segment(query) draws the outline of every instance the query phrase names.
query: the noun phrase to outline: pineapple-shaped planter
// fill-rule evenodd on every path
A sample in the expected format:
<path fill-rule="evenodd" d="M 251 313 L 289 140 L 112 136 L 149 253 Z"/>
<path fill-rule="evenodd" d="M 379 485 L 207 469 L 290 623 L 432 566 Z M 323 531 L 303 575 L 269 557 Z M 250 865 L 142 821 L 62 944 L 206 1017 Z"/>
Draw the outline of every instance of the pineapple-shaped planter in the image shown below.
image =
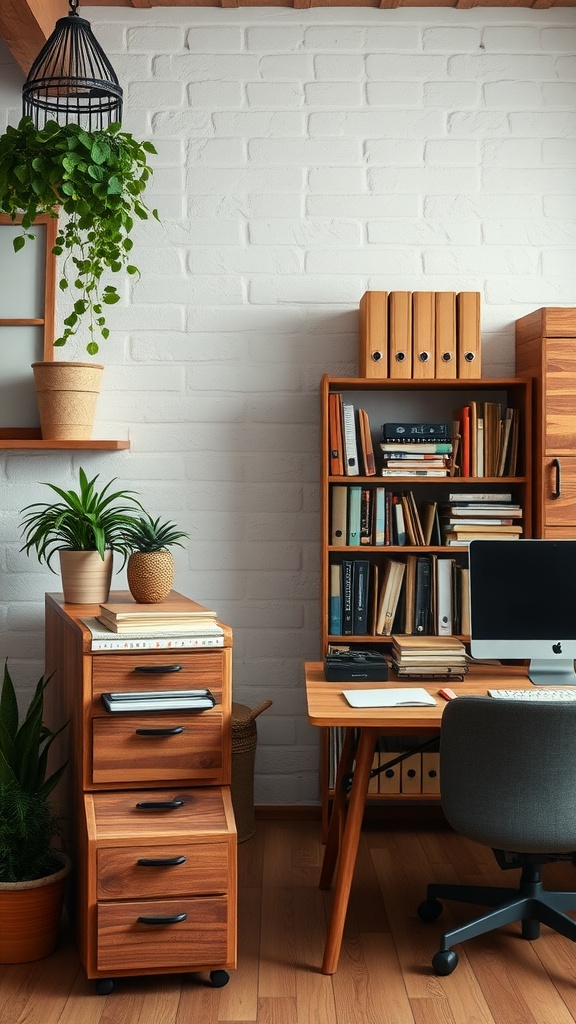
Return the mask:
<path fill-rule="evenodd" d="M 158 603 L 164 601 L 172 588 L 174 580 L 174 558 L 168 547 L 174 545 L 183 546 L 179 540 L 189 535 L 177 529 L 173 522 L 161 522 L 159 518 L 155 520 L 146 514 L 131 524 L 127 533 L 126 541 L 131 550 L 127 566 L 127 579 L 130 592 L 137 603 Z"/>

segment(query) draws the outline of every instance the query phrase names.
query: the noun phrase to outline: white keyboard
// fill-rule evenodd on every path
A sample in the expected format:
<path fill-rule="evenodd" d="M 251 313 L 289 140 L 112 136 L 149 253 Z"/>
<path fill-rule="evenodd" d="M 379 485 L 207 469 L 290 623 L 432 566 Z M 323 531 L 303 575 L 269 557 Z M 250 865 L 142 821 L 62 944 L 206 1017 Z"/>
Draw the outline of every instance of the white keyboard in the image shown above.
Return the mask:
<path fill-rule="evenodd" d="M 576 687 L 567 689 L 555 688 L 547 686 L 536 687 L 532 690 L 512 689 L 488 689 L 488 693 L 491 697 L 516 700 L 531 701 L 567 701 L 576 700 Z"/>

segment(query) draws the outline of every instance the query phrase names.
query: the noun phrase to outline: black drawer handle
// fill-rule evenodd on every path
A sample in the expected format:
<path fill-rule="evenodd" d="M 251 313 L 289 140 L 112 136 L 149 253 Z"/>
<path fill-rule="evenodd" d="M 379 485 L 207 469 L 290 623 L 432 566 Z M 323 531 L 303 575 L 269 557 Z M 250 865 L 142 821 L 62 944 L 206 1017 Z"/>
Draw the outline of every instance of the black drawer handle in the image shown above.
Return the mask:
<path fill-rule="evenodd" d="M 179 914 L 168 916 L 139 916 L 137 919 L 138 922 L 146 925 L 165 925 L 178 923 L 187 919 L 187 913 L 184 912 Z"/>
<path fill-rule="evenodd" d="M 152 727 L 148 728 L 144 727 L 137 728 L 134 732 L 138 735 L 149 736 L 159 736 L 176 735 L 182 733 L 185 727 L 179 726 L 173 727 Z"/>
<path fill-rule="evenodd" d="M 154 665 L 144 665 L 135 667 L 132 671 L 137 672 L 153 674 L 161 674 L 178 672 L 182 670 L 182 666 L 178 664 L 173 664 L 171 665 L 156 666 Z"/>
<path fill-rule="evenodd" d="M 140 809 L 152 810 L 159 809 L 175 809 L 184 805 L 185 801 L 181 798 L 175 798 L 172 800 L 142 801 L 137 803 L 136 807 Z"/>
<path fill-rule="evenodd" d="M 556 477 L 556 484 L 555 488 L 552 492 L 551 497 L 552 499 L 556 499 L 560 498 L 561 494 L 561 468 L 559 459 L 556 458 L 552 460 L 552 467 L 554 468 Z"/>
<path fill-rule="evenodd" d="M 180 856 L 162 858 L 139 858 L 137 862 L 138 865 L 149 867 L 154 867 L 175 866 L 180 865 L 186 862 L 186 857 L 182 855 Z"/>

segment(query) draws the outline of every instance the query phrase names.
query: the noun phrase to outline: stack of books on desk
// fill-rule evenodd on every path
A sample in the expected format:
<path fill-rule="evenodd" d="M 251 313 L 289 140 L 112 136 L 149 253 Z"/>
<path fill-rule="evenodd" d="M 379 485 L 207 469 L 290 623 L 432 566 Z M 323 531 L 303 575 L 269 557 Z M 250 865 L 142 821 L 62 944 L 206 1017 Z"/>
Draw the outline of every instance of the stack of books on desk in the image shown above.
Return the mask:
<path fill-rule="evenodd" d="M 446 679 L 463 678 L 468 669 L 464 643 L 452 636 L 427 636 L 393 635 L 391 653 L 394 668 L 399 679 Z"/>

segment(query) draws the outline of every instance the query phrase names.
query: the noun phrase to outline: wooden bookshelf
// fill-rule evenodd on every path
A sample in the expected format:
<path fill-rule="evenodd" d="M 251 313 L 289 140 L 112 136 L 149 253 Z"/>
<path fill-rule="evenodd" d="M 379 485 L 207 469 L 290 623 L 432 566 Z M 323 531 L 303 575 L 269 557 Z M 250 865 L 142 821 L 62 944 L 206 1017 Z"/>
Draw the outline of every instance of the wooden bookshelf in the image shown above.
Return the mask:
<path fill-rule="evenodd" d="M 381 570 L 387 558 L 404 559 L 410 554 L 426 554 L 454 558 L 462 567 L 467 565 L 467 546 L 438 544 L 424 545 L 376 545 L 372 543 L 352 546 L 331 544 L 332 489 L 336 486 L 360 484 L 364 489 L 379 486 L 398 492 L 412 490 L 417 503 L 430 500 L 442 503 L 450 492 L 460 491 L 468 493 L 487 492 L 512 493 L 513 501 L 521 506 L 523 515 L 520 521 L 524 537 L 532 536 L 532 509 L 531 382 L 528 378 L 434 379 L 409 379 L 338 378 L 325 375 L 321 382 L 321 645 L 323 657 L 331 645 L 347 645 L 354 650 L 366 649 L 390 652 L 391 636 L 369 633 L 362 635 L 335 635 L 330 632 L 330 585 L 331 565 L 342 560 L 366 559 Z M 518 451 L 514 476 L 385 477 L 381 475 L 381 457 L 382 425 L 386 422 L 424 422 L 453 421 L 455 411 L 470 402 L 492 402 L 518 410 Z M 368 412 L 376 464 L 376 475 L 362 475 L 362 458 L 360 453 L 360 474 L 356 476 L 330 474 L 329 395 L 338 393 L 345 402 Z M 331 797 L 331 768 L 330 737 L 324 734 L 322 743 L 321 794 L 324 813 Z M 400 793 L 402 799 L 425 799 L 429 795 Z M 467 635 L 459 634 L 464 643 L 470 639 Z"/>

